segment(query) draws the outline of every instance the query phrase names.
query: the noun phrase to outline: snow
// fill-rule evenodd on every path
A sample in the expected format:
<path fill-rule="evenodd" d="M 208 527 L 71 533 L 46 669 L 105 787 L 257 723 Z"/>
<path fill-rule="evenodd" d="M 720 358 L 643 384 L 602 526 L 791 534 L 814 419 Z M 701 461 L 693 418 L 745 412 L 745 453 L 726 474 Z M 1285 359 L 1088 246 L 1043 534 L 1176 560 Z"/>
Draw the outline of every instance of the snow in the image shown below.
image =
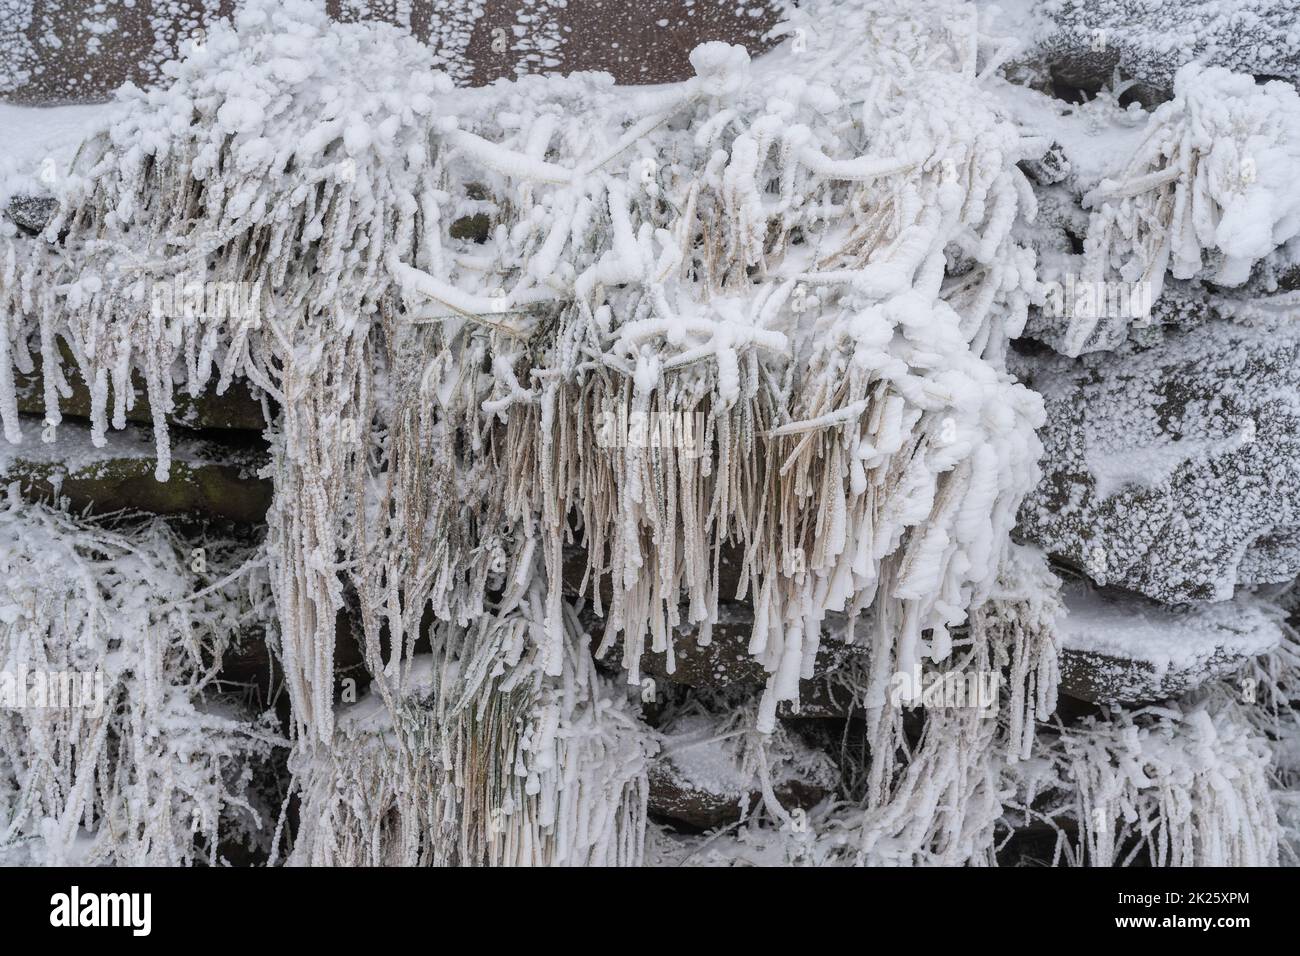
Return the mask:
<path fill-rule="evenodd" d="M 744 725 L 752 723 L 752 714 L 733 714 L 723 721 L 708 713 L 688 713 L 670 720 L 664 732 L 659 763 L 664 773 L 675 785 L 688 791 L 696 790 L 737 803 L 766 788 L 770 791 L 794 780 L 811 788 L 833 788 L 837 775 L 834 765 L 826 755 L 803 744 L 795 735 L 784 732 L 762 742 L 765 764 L 759 767 L 755 749 L 755 734 Z"/>
<path fill-rule="evenodd" d="M 1092 209 L 1083 273 L 1088 280 L 1119 279 L 1149 283 L 1153 299 L 1159 295 L 1166 269 L 1177 279 L 1205 278 L 1223 287 L 1242 286 L 1259 260 L 1300 233 L 1300 202 L 1292 186 L 1300 161 L 1300 93 L 1282 81 L 1258 85 L 1250 77 L 1192 64 L 1180 69 L 1175 79 L 1174 100 L 1160 106 L 1149 118 L 1141 148 L 1117 171 L 1084 196 L 1084 207 Z M 1066 354 L 1079 354 L 1097 322 L 1096 316 L 1072 315 L 1065 347 Z"/>
<path fill-rule="evenodd" d="M 72 423 L 53 429 L 53 442 L 46 442 L 43 437 L 49 433 L 46 425 L 38 420 L 25 419 L 20 422 L 21 444 L 0 444 L 0 474 L 10 468 L 17 461 L 58 465 L 60 471 L 69 472 L 80 471 L 115 460 L 132 459 L 157 459 L 157 448 L 150 430 L 137 428 L 108 432 L 104 444 L 96 446 L 92 441 L 89 429 Z M 193 466 L 231 463 L 231 452 L 202 441 L 184 440 L 172 447 L 171 460 Z"/>
<path fill-rule="evenodd" d="M 1295 468 L 1300 409 L 1296 406 L 1297 332 L 1291 322 L 1266 322 L 1254 328 L 1220 320 L 1185 332 L 1168 332 L 1158 348 L 1141 349 L 1131 345 L 1111 353 L 1093 353 L 1080 363 L 1048 356 L 1018 360 L 1020 373 L 1045 395 L 1049 415 L 1044 435 L 1043 482 L 1027 497 L 1017 533 L 1084 570 L 1098 582 L 1127 588 L 1167 603 L 1227 600 L 1237 587 L 1290 580 L 1300 569 L 1292 530 L 1300 480 Z"/>
<path fill-rule="evenodd" d="M 6 146 L 0 153 L 0 208 L 5 207 L 13 196 L 51 195 L 56 189 L 60 178 L 66 176 L 77 147 L 101 128 L 112 122 L 117 109 L 110 105 L 73 105 L 54 107 L 24 107 L 0 102 L 0 139 Z"/>
<path fill-rule="evenodd" d="M 31 0 L 0 0 L 0 92 L 7 92 L 27 82 L 31 77 L 36 53 L 26 35 L 27 29 L 30 25 L 33 11 Z"/>
<path fill-rule="evenodd" d="M 1057 626 L 1062 649 L 1099 654 L 1150 665 L 1156 682 L 1171 672 L 1199 675 L 1215 658 L 1232 663 L 1267 653 L 1283 640 L 1277 611 L 1269 605 L 1245 597 L 1232 602 L 1171 608 L 1130 598 L 1105 597 L 1089 588 L 1073 587 L 1064 592 L 1067 613 Z"/>
<path fill-rule="evenodd" d="M 123 426 L 136 374 L 153 409 L 241 378 L 280 407 L 267 431 L 274 496 L 255 581 L 291 706 L 290 742 L 255 737 L 246 718 L 207 711 L 193 649 L 159 625 L 197 589 L 166 530 L 108 539 L 109 553 L 153 564 L 114 570 L 79 545 L 100 535 L 53 511 L 9 509 L 0 556 L 39 563 L 41 543 L 68 564 L 50 589 L 24 577 L 0 606 L 0 650 L 12 654 L 15 611 L 47 600 L 117 642 L 103 657 L 128 682 L 136 659 L 166 657 L 144 681 L 164 693 L 114 710 L 120 735 L 136 720 L 175 720 L 174 753 L 130 755 L 143 775 L 179 760 L 208 833 L 228 807 L 204 768 L 285 744 L 302 818 L 292 843 L 273 837 L 271 858 L 298 864 L 634 864 L 675 851 L 647 822 L 656 773 L 729 800 L 761 796 L 741 835 L 710 857 L 906 865 L 991 863 L 1010 807 L 1044 785 L 1085 825 L 1070 861 L 1110 863 L 1135 846 L 1159 863 L 1275 863 L 1281 839 L 1268 773 L 1270 723 L 1236 709 L 1220 677 L 1224 658 L 1285 688 L 1292 665 L 1275 611 L 1248 591 L 1300 574 L 1297 337 L 1288 296 L 1255 297 L 1262 276 L 1297 260 L 1300 99 L 1291 87 L 1195 63 L 1171 73 L 1171 99 L 1154 109 L 1120 105 L 1120 87 L 1073 107 L 997 76 L 1015 46 L 983 7 L 817 0 L 792 8 L 770 55 L 715 41 L 692 51 L 693 79 L 658 87 L 618 88 L 607 75 L 535 76 L 462 91 L 454 65 L 480 7 L 438 26 L 447 48 L 432 51 L 393 25 L 334 22 L 307 0 L 252 0 L 164 69 L 167 86 L 122 90 L 110 112 L 0 110 L 0 131 L 23 145 L 0 165 L 0 197 L 50 193 L 60 208 L 41 236 L 0 232 L 0 468 L 28 457 L 76 468 L 114 457 L 155 458 L 158 478 L 207 449 L 173 437 L 159 414 L 151 441 Z M 762 695 L 726 709 L 678 712 L 654 730 L 635 702 L 647 650 L 672 661 L 683 632 L 704 643 L 738 601 L 753 607 L 747 652 L 767 677 Z M 868 761 L 834 767 L 783 724 L 831 631 L 864 644 L 861 664 L 841 675 L 859 709 Z M 1064 657 L 1077 651 L 1194 677 L 1167 710 L 1122 711 L 1050 730 Z M 194 850 L 152 835 L 119 847 L 77 828 L 84 807 L 47 807 L 50 824 L 20 818 L 11 771 L 0 775 L 0 818 L 41 832 L 47 858 L 189 862 Z M 42 361 L 52 410 L 63 351 L 93 388 L 89 445 L 53 415 L 54 443 L 17 412 L 12 377 Z M 1045 314 L 1046 282 L 1072 277 L 1168 290 L 1161 319 Z M 886 689 L 931 674 L 961 676 L 1006 676 L 995 720 L 979 709 L 887 700 Z M 155 286 L 193 276 L 250 289 L 250 314 L 199 316 L 149 308 Z M 370 686 L 355 704 L 336 695 L 336 620 L 349 613 Z M 775 793 L 783 780 L 836 784 L 846 801 L 814 807 L 807 836 Z M 540 2 L 519 13 L 530 67 L 554 67 L 556 10 Z M 672 416 L 666 444 L 597 440 L 598 427 L 633 415 Z M 1060 7 L 1023 1 L 1011 11 L 1012 32 L 1049 44 Z M 1161 603 L 1061 587 L 1047 554 L 1093 580 Z M 185 628 L 203 629 L 249 599 L 222 588 Z M 564 554 L 585 548 L 584 595 L 564 592 Z M 54 614 L 37 630 L 56 658 L 73 645 Z M 96 596 L 86 583 L 114 573 L 136 576 Z M 0 724 L 29 762 L 30 729 Z M 99 620 L 99 600 L 124 602 L 118 624 Z M 577 608 L 603 632 L 593 649 Z M 1159 817 L 1165 839 L 1132 826 Z M 1042 348 L 1012 346 L 1028 327 Z M 456 226 L 481 213 L 487 232 Z"/>
<path fill-rule="evenodd" d="M 1016 120 L 1024 126 L 1026 132 L 1041 137 L 1061 147 L 1069 164 L 1072 187 L 1084 192 L 1091 190 L 1105 177 L 1114 172 L 1122 158 L 1133 155 L 1146 136 L 1148 115 L 1135 103 L 1122 109 L 1111 95 L 1100 95 L 1082 104 L 1069 103 L 1033 89 L 1007 81 L 998 83 L 998 94 L 1007 104 Z"/>
<path fill-rule="evenodd" d="M 1218 441 L 1188 439 L 1162 440 L 1137 448 L 1127 445 L 1104 447 L 1107 437 L 1090 434 L 1086 440 L 1085 463 L 1093 481 L 1095 494 L 1101 498 L 1108 498 L 1130 486 L 1153 488 L 1169 483 L 1178 469 L 1186 464 L 1213 458 L 1235 450 L 1242 443 L 1239 433 Z"/>

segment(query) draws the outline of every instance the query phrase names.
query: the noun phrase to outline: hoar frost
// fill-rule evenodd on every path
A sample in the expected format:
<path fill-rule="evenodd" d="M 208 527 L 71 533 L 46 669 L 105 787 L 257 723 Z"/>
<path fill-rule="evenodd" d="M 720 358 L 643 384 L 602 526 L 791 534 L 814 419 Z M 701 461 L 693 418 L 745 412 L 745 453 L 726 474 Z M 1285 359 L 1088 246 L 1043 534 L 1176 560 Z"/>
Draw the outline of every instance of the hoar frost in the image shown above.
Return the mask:
<path fill-rule="evenodd" d="M 690 55 L 696 77 L 673 86 L 619 89 L 600 73 L 456 90 L 425 47 L 385 24 L 335 24 L 306 0 L 252 0 L 177 64 L 165 89 L 123 92 L 123 115 L 83 145 L 40 243 L 0 235 L 0 415 L 10 442 L 21 440 L 12 376 L 43 360 L 50 420 L 57 423 L 62 345 L 91 389 L 94 441 L 123 426 L 132 373 L 142 375 L 154 411 L 159 478 L 168 474 L 173 389 L 224 391 L 239 376 L 275 402 L 266 560 L 295 739 L 289 768 L 303 808 L 292 863 L 639 863 L 645 857 L 647 765 L 665 741 L 627 710 L 624 689 L 596 671 L 591 650 L 639 687 L 642 652 L 671 653 L 683 624 L 705 644 L 726 600 L 753 604 L 749 651 L 768 677 L 752 717 L 757 767 L 781 702 L 797 702 L 823 639 L 864 642 L 871 655 L 857 687 L 872 752 L 860 804 L 833 817 L 827 862 L 992 863 L 995 832 L 1056 698 L 1055 583 L 1043 555 L 1010 544 L 1020 502 L 1037 481 L 1043 405 L 1004 365 L 1039 289 L 1034 252 L 1016 237 L 1038 205 L 1019 162 L 1041 159 L 1047 143 L 1015 122 L 989 82 L 1013 44 L 991 37 L 978 9 L 946 3 L 812 2 L 792 12 L 784 28 L 834 39 L 821 47 L 788 43 L 755 63 L 741 47 L 707 43 Z M 1095 216 L 1120 230 L 1091 249 L 1097 269 L 1199 268 L 1201 246 L 1219 249 L 1227 282 L 1266 251 L 1194 158 L 1220 147 L 1199 141 L 1198 84 L 1229 81 L 1187 73 L 1188 90 L 1162 114 L 1126 178 L 1098 186 Z M 971 708 L 934 708 L 913 747 L 886 693 L 897 674 L 916 687 L 924 667 L 957 674 L 1008 670 L 1007 697 L 996 721 Z M 370 696 L 340 716 L 334 701 L 336 618 L 346 610 L 358 619 Z M 1268 799 L 1254 749 L 1196 712 L 1184 721 L 1238 759 L 1234 806 L 1262 821 Z M 158 309 L 156 290 L 196 273 L 247 296 L 240 310 Z M 583 597 L 601 624 L 595 641 L 562 587 L 564 549 L 585 547 Z M 599 440 L 603 423 L 636 415 L 669 423 L 654 443 Z M 1250 142 L 1278 149 L 1285 94 L 1266 87 Z M 1057 743 L 1061 765 L 1115 745 L 1105 728 Z M 1276 849 L 1229 834 L 1206 855 L 1234 861 L 1270 857 Z M 1157 207 L 1155 239 L 1123 226 L 1125 196 Z M 1207 190 L 1225 216 L 1210 230 L 1204 200 L 1186 198 L 1180 178 Z M 723 552 L 740 556 L 735 591 L 721 587 Z M 473 215 L 491 222 L 475 242 L 453 224 Z M 1204 831 L 1196 813 L 1175 819 L 1184 843 Z M 1291 212 L 1280 209 L 1270 239 L 1292 232 Z M 1099 806 L 1135 803 L 1113 786 Z M 204 791 L 209 817 L 223 795 Z"/>

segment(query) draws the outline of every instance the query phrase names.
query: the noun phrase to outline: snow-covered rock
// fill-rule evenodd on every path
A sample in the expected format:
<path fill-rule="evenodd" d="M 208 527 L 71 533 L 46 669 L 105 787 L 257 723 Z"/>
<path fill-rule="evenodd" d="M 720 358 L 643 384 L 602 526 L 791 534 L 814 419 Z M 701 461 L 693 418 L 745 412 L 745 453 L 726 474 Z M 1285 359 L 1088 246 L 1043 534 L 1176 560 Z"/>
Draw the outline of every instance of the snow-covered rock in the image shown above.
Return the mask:
<path fill-rule="evenodd" d="M 1159 347 L 1093 354 L 1076 361 L 1050 355 L 1021 358 L 1016 365 L 1023 379 L 1044 395 L 1048 412 L 1041 481 L 1020 509 L 1018 534 L 1087 573 L 1095 582 L 1132 590 L 1166 603 L 1227 600 L 1238 586 L 1287 581 L 1300 573 L 1300 549 L 1296 549 L 1300 506 L 1300 327 L 1284 319 L 1255 327 L 1222 321 L 1168 336 Z"/>
<path fill-rule="evenodd" d="M 1097 591 L 1078 584 L 1064 588 L 1067 613 L 1056 625 L 1060 642 L 1061 691 L 1081 700 L 1104 704 L 1149 702 L 1177 696 L 1241 668 L 1247 660 L 1270 651 L 1282 641 L 1281 612 L 1271 606 L 1246 597 L 1214 604 L 1169 608 L 1121 592 Z"/>
<path fill-rule="evenodd" d="M 1177 69 L 1191 60 L 1255 75 L 1300 80 L 1300 33 L 1296 29 L 1295 5 L 1289 0 L 1090 0 L 1081 3 L 1062 0 L 1030 0 L 1027 36 L 1031 38 L 1021 59 L 1045 63 L 1054 81 L 1086 90 L 1096 90 L 1111 80 L 1114 69 L 1140 82 L 1140 93 L 1150 101 L 1169 95 Z"/>
<path fill-rule="evenodd" d="M 171 469 L 162 481 L 157 474 L 157 449 L 149 430 L 134 428 L 112 433 L 99 448 L 92 443 L 90 427 L 68 421 L 53 429 L 32 418 L 22 421 L 22 445 L 0 445 L 0 481 L 16 483 L 27 500 L 65 500 L 73 510 L 103 513 L 125 509 L 160 515 L 186 515 L 230 520 L 248 525 L 263 522 L 271 499 L 271 484 L 257 475 L 266 457 L 255 450 L 190 439 L 177 442 Z"/>
<path fill-rule="evenodd" d="M 1205 284 L 1194 280 L 1167 280 L 1159 297 L 1152 301 L 1150 314 L 1138 326 L 1127 321 L 1100 321 L 1086 337 L 1073 343 L 1069 341 L 1070 317 L 1039 308 L 1032 309 L 1025 331 L 1026 336 L 1064 355 L 1074 348 L 1081 354 L 1111 351 L 1121 348 L 1125 342 L 1132 340 L 1136 346 L 1158 347 L 1163 339 L 1164 330 L 1170 327 L 1189 330 L 1224 317 L 1219 304 L 1223 299 Z"/>
<path fill-rule="evenodd" d="M 5 213 L 16 225 L 33 234 L 40 232 L 53 217 L 58 207 L 57 200 L 50 197 L 34 196 L 14 196 L 10 200 Z"/>
<path fill-rule="evenodd" d="M 1140 145 L 1082 198 L 1090 213 L 1081 278 L 1091 283 L 1130 284 L 1152 301 L 1160 296 L 1166 272 L 1178 279 L 1203 278 L 1225 289 L 1245 285 L 1257 265 L 1279 247 L 1300 237 L 1300 200 L 1293 185 L 1300 167 L 1300 92 L 1282 81 L 1257 85 L 1250 76 L 1192 64 L 1177 71 L 1174 98 L 1150 115 Z M 1103 317 L 1096 307 L 1071 313 L 1066 353 L 1076 355 L 1080 344 Z M 1131 313 L 1105 316 L 1114 320 L 1140 321 L 1145 310 L 1126 310 Z"/>
<path fill-rule="evenodd" d="M 764 790 L 783 812 L 810 808 L 834 792 L 840 776 L 830 757 L 809 747 L 782 726 L 757 744 L 754 735 L 737 728 L 736 719 L 719 719 L 707 714 L 694 713 L 681 716 L 666 729 L 663 748 L 649 769 L 649 807 L 655 814 L 702 828 L 717 827 L 735 820 L 764 804 Z"/>
<path fill-rule="evenodd" d="M 540 73 L 568 74 L 579 71 L 607 70 L 624 83 L 665 83 L 690 75 L 689 52 L 704 41 L 723 40 L 762 49 L 765 34 L 780 16 L 779 0 L 747 0 L 742 5 L 724 0 L 647 0 L 629 5 L 549 0 L 350 0 L 321 4 L 341 21 L 387 21 L 428 45 L 436 66 L 454 76 L 459 84 L 480 86 L 497 79 Z M 0 7 L 0 93 L 24 102 L 41 103 L 104 99 L 126 80 L 146 88 L 166 82 L 165 63 L 201 43 L 220 17 L 229 15 L 240 5 L 232 0 L 112 0 L 106 3 L 37 3 L 32 0 L 6 0 Z"/>
<path fill-rule="evenodd" d="M 1300 254 L 1300 204 L 1293 185 L 1300 168 L 1300 93 L 1284 82 L 1257 83 L 1250 75 L 1192 64 L 1176 73 L 1172 99 L 1148 114 L 1133 103 L 1120 107 L 1121 86 L 1082 104 L 1067 103 L 1034 90 L 1004 82 L 998 89 L 1025 130 L 1051 144 L 1042 158 L 1026 166 L 1037 185 L 1038 218 L 1019 227 L 1020 237 L 1037 251 L 1040 291 L 1025 332 L 1067 355 L 1114 348 L 1141 329 L 1187 318 L 1208 295 L 1226 294 L 1248 298 L 1286 288 L 1294 279 Z"/>

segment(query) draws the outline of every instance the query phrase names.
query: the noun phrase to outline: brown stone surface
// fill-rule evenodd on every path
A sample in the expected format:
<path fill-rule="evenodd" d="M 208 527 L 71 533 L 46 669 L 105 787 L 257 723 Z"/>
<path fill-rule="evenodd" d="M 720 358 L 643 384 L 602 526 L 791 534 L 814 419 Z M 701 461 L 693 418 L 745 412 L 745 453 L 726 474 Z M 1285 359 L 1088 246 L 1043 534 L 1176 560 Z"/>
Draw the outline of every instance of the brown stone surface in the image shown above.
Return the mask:
<path fill-rule="evenodd" d="M 620 83 L 660 83 L 691 77 L 688 54 L 700 42 L 715 40 L 742 43 L 755 52 L 764 48 L 762 37 L 777 21 L 775 0 L 697 0 L 689 5 L 679 0 L 415 0 L 327 0 L 326 9 L 339 20 L 375 19 L 397 24 L 434 48 L 436 63 L 462 85 L 482 85 L 499 78 L 542 72 L 563 74 L 583 70 L 610 71 Z M 14 103 L 39 104 L 104 101 L 127 80 L 145 88 L 158 83 L 160 65 L 207 24 L 232 13 L 233 0 L 20 0 L 9 9 L 0 9 L 0 96 Z"/>
<path fill-rule="evenodd" d="M 121 510 L 222 519 L 249 525 L 263 521 L 273 495 L 270 480 L 256 477 L 262 456 L 241 448 L 226 447 L 209 442 L 181 442 L 174 447 L 168 480 L 160 481 L 155 477 L 156 461 L 151 430 L 135 428 L 109 434 L 107 446 L 97 449 L 92 445 L 89 428 L 68 422 L 58 426 L 54 444 L 41 442 L 41 423 L 31 420 L 24 429 L 22 445 L 4 446 L 0 466 L 0 480 L 7 484 L 17 482 L 25 499 L 50 501 L 65 499 L 72 510 L 99 514 Z"/>

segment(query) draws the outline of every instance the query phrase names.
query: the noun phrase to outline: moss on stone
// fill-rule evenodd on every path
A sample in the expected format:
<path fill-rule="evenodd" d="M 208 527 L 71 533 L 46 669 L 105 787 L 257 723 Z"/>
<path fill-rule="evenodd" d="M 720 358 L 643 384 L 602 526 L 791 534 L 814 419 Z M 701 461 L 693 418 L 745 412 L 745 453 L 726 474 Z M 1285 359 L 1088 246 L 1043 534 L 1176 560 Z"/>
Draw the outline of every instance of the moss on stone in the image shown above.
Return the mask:
<path fill-rule="evenodd" d="M 168 480 L 160 483 L 154 476 L 155 460 L 148 458 L 113 458 L 70 469 L 63 462 L 14 459 L 4 476 L 5 482 L 18 482 L 23 495 L 32 501 L 66 498 L 72 510 L 102 513 L 125 509 L 161 515 L 200 515 L 249 524 L 263 521 L 273 493 L 270 481 L 253 477 L 248 469 L 238 465 L 203 462 L 173 461 Z"/>
<path fill-rule="evenodd" d="M 482 213 L 462 217 L 452 222 L 449 227 L 449 234 L 453 238 L 473 241 L 479 243 L 485 242 L 489 234 L 491 226 L 489 215 Z"/>

